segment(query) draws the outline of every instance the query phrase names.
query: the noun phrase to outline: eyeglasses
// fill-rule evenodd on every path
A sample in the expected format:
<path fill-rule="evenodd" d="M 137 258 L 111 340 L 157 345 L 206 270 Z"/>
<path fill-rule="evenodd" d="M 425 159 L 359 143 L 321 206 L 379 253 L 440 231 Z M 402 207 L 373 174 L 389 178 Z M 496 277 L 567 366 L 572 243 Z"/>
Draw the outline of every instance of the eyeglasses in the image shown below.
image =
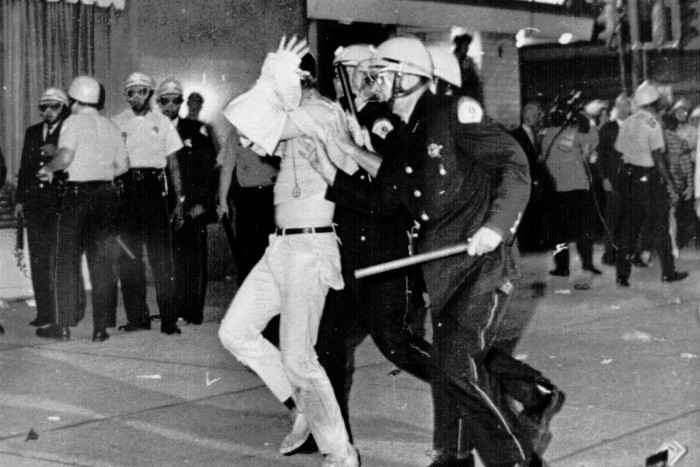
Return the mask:
<path fill-rule="evenodd" d="M 127 98 L 132 98 L 137 95 L 140 97 L 145 97 L 149 94 L 149 89 L 145 88 L 140 88 L 136 89 L 132 88 L 133 89 L 127 89 L 125 95 L 126 93 Z"/>
<path fill-rule="evenodd" d="M 175 97 L 161 97 L 157 100 L 161 106 L 165 106 L 171 104 L 177 105 L 181 105 L 183 103 L 183 99 L 182 96 L 177 96 Z"/>
<path fill-rule="evenodd" d="M 39 104 L 39 111 L 43 113 L 50 109 L 51 110 L 55 111 L 59 111 L 61 109 L 62 105 L 63 104 L 57 103 L 54 103 L 50 104 Z"/>

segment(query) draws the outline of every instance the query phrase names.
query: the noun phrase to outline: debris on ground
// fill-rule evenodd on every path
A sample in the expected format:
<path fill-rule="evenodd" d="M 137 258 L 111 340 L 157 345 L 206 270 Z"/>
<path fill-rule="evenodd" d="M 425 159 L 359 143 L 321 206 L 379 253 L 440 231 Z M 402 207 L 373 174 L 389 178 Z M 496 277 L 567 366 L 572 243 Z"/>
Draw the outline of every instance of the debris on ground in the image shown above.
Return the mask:
<path fill-rule="evenodd" d="M 514 358 L 517 360 L 522 361 L 526 360 L 528 358 L 528 354 L 524 353 L 520 353 L 522 354 L 517 354 Z"/>
<path fill-rule="evenodd" d="M 688 359 L 697 359 L 698 357 L 698 355 L 697 354 L 689 353 L 682 353 L 681 356 L 681 358 Z"/>
<path fill-rule="evenodd" d="M 571 290 L 569 289 L 560 289 L 555 291 L 555 294 L 571 294 Z"/>
<path fill-rule="evenodd" d="M 160 374 L 154 374 L 152 375 L 138 375 L 137 378 L 144 379 L 162 379 Z"/>
<path fill-rule="evenodd" d="M 602 366 L 603 365 L 609 364 L 614 360 L 612 359 L 605 359 L 601 361 Z"/>
<path fill-rule="evenodd" d="M 32 440 L 30 441 L 38 440 L 38 434 L 32 429 L 34 428 L 30 428 L 29 432 L 24 442 Z"/>
<path fill-rule="evenodd" d="M 647 343 L 651 342 L 652 338 L 650 334 L 637 330 L 633 330 L 632 332 L 628 332 L 622 335 L 622 339 L 628 342 L 640 342 Z"/>

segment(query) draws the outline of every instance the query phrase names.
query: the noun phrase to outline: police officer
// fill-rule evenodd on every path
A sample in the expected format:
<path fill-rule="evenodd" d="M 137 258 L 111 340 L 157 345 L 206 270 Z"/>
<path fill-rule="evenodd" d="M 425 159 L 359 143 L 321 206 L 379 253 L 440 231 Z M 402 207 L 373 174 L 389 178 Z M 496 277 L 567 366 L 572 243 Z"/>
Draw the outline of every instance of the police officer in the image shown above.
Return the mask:
<path fill-rule="evenodd" d="M 474 465 L 468 453 L 474 447 L 487 465 L 539 465 L 540 440 L 531 434 L 504 400 L 503 387 L 515 390 L 524 389 L 510 383 L 516 379 L 514 371 L 522 368 L 510 363 L 511 357 L 490 352 L 496 324 L 507 307 L 516 271 L 511 243 L 530 190 L 527 162 L 517 143 L 490 122 L 483 120 L 483 112 L 476 101 L 469 98 L 433 97 L 426 90 L 433 71 L 430 56 L 419 40 L 408 38 L 393 38 L 380 45 L 377 51 L 381 79 L 393 96 L 393 111 L 408 125 L 397 154 L 404 154 L 405 158 L 387 158 L 379 162 L 369 154 L 354 147 L 339 132 L 328 144 L 338 144 L 376 178 L 371 184 L 334 170 L 322 157 L 316 167 L 332 185 L 337 199 L 354 202 L 358 206 L 369 206 L 377 214 L 390 215 L 403 204 L 421 225 L 416 246 L 421 253 L 461 242 L 468 242 L 468 256 L 455 256 L 425 263 L 422 268 L 431 302 L 434 334 L 432 355 L 434 370 L 432 381 L 435 413 L 434 444 L 438 454 L 431 466 Z M 513 398 L 524 401 L 525 413 L 545 425 L 561 406 L 556 389 L 535 370 L 528 369 L 532 387 L 542 382 L 542 394 L 513 393 Z M 497 360 L 498 375 L 486 368 Z"/>
<path fill-rule="evenodd" d="M 207 223 L 209 218 L 214 216 L 214 205 L 210 187 L 214 163 L 214 148 L 211 135 L 204 123 L 186 118 L 180 118 L 179 113 L 183 100 L 183 92 L 181 83 L 173 78 L 167 78 L 157 88 L 157 102 L 163 114 L 169 118 L 185 145 L 176 154 L 182 185 L 182 194 L 185 199 L 183 208 L 184 224 L 178 229 L 173 230 L 173 248 L 176 280 L 178 316 L 190 324 L 202 324 L 207 279 Z"/>
<path fill-rule="evenodd" d="M 615 265 L 617 261 L 617 241 L 620 212 L 620 196 L 619 177 L 622 166 L 622 155 L 615 149 L 614 145 L 621 127 L 629 116 L 631 112 L 631 100 L 627 94 L 623 93 L 616 98 L 610 120 L 602 125 L 599 132 L 599 143 L 597 151 L 599 156 L 598 164 L 598 173 L 602 182 L 605 203 L 604 218 L 606 233 L 605 251 L 602 258 L 603 263 L 609 265 Z"/>
<path fill-rule="evenodd" d="M 221 166 L 218 193 L 217 213 L 219 217 L 228 216 L 230 212 L 228 202 L 229 198 L 235 207 L 236 255 L 237 277 L 239 286 L 256 263 L 260 260 L 268 244 L 267 236 L 275 230 L 274 218 L 273 189 L 279 170 L 279 158 L 270 156 L 261 157 L 250 148 L 242 145 L 238 131 L 234 128 L 230 133 L 216 160 Z"/>
<path fill-rule="evenodd" d="M 82 252 L 86 253 L 92 285 L 93 341 L 102 342 L 109 337 L 105 329 L 116 325 L 116 249 L 114 241 L 114 223 L 118 210 L 118 197 L 114 184 L 114 178 L 128 170 L 128 156 L 118 128 L 110 121 L 99 114 L 97 108 L 101 95 L 101 85 L 89 76 L 79 76 L 73 80 L 68 90 L 72 114 L 62 125 L 56 155 L 37 171 L 40 180 L 51 183 L 55 171 L 65 170 L 68 174 L 62 212 L 59 218 L 53 286 L 57 317 L 56 324 L 37 330 L 37 336 L 64 339 L 70 339 L 69 326 L 75 326 L 82 317 L 79 313 L 80 287 L 76 282 L 79 278 Z"/>
<path fill-rule="evenodd" d="M 689 273 L 676 271 L 672 254 L 671 241 L 669 233 L 669 192 L 674 200 L 678 199 L 663 154 L 665 146 L 662 127 L 658 120 L 660 94 L 656 87 L 645 81 L 636 89 L 634 97 L 638 110 L 629 117 L 621 128 L 615 143 L 615 149 L 622 153 L 623 165 L 620 180 L 621 214 L 618 245 L 619 249 L 616 267 L 616 283 L 623 287 L 630 287 L 629 278 L 631 271 L 631 259 L 639 233 L 645 221 L 649 229 L 648 241 L 654 245 L 661 263 L 663 282 L 673 282 L 685 279 Z"/>
<path fill-rule="evenodd" d="M 353 277 L 353 271 L 370 265 L 403 257 L 409 254 L 408 231 L 411 222 L 405 210 L 390 218 L 379 220 L 339 201 L 336 206 L 334 221 L 341 244 L 341 258 L 345 289 L 336 291 L 332 289 L 327 296 L 316 347 L 319 358 L 333 386 L 349 434 L 351 435 L 348 410 L 348 402 L 354 367 L 354 349 L 369 334 L 382 354 L 399 368 L 425 381 L 429 380 L 430 364 L 430 345 L 422 338 L 425 318 L 422 290 L 416 286 L 423 282 L 416 276 L 417 270 L 403 270 L 358 281 Z M 386 142 L 394 137 L 391 133 L 400 122 L 387 106 L 373 102 L 362 106 L 358 116 L 360 122 L 368 131 L 371 147 L 384 151 Z M 337 67 L 346 67 L 347 76 L 352 76 L 354 67 L 373 56 L 368 46 L 356 44 L 338 49 L 334 57 L 335 72 L 342 73 Z M 351 98 L 358 103 L 363 98 L 356 88 L 352 90 L 359 100 Z M 354 177 L 368 179 L 366 171 L 360 171 Z M 336 92 L 345 92 L 336 79 Z M 329 190 L 326 198 L 334 200 L 333 192 Z M 391 153 L 381 153 L 386 157 L 396 157 Z"/>
<path fill-rule="evenodd" d="M 28 128 L 25 134 L 15 199 L 16 203 L 14 213 L 16 217 L 22 217 L 26 225 L 30 258 L 32 284 L 36 303 L 37 317 L 29 323 L 34 326 L 42 326 L 55 323 L 54 296 L 51 287 L 54 263 L 52 259 L 55 252 L 56 228 L 58 218 L 59 186 L 65 179 L 63 172 L 54 174 L 54 183 L 50 184 L 37 178 L 36 173 L 55 156 L 62 123 L 69 114 L 68 97 L 64 91 L 58 88 L 52 87 L 45 90 L 39 100 L 39 109 L 43 121 Z"/>
<path fill-rule="evenodd" d="M 136 72 L 128 76 L 125 87 L 125 97 L 130 106 L 112 119 L 121 130 L 131 162 L 130 170 L 123 177 L 123 209 L 122 218 L 124 234 L 122 238 L 128 251 L 123 251 L 120 260 L 120 278 L 128 323 L 120 328 L 127 332 L 150 328 L 150 319 L 146 301 L 147 292 L 143 251 L 145 244 L 152 269 L 161 321 L 161 331 L 169 335 L 181 333 L 177 325 L 176 295 L 172 247 L 171 218 L 168 203 L 168 192 L 172 189 L 176 200 L 172 215 L 174 227 L 179 229 L 183 222 L 183 208 L 186 198 L 183 194 L 176 152 L 183 148 L 183 143 L 171 121 L 165 115 L 152 111 L 149 104 L 154 92 L 154 84 L 151 77 L 141 72 Z"/>

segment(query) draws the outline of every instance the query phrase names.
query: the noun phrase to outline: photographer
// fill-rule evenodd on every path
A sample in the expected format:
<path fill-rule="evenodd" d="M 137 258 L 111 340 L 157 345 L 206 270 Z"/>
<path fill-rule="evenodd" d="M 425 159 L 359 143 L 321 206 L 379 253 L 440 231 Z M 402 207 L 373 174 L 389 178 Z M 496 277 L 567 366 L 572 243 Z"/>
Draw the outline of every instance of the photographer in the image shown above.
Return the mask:
<path fill-rule="evenodd" d="M 573 98 L 563 104 L 558 104 L 548 116 L 548 127 L 544 131 L 542 160 L 551 174 L 554 185 L 554 195 L 550 214 L 551 238 L 555 251 L 555 269 L 550 271 L 550 275 L 567 277 L 570 273 L 569 265 L 570 259 L 568 245 L 569 241 L 575 241 L 582 265 L 582 269 L 597 275 L 602 273 L 592 263 L 595 221 L 595 201 L 592 190 L 590 163 L 594 163 L 597 158 L 596 148 L 598 144 L 599 138 L 596 128 L 590 124 L 588 118 L 580 112 L 576 105 L 577 99 Z"/>

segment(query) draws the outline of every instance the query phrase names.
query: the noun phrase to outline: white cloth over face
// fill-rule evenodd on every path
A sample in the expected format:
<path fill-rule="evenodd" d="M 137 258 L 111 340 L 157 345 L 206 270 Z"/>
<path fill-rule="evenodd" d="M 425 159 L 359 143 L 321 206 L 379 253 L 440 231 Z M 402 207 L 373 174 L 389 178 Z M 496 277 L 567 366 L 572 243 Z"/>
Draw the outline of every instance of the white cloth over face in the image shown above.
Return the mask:
<path fill-rule="evenodd" d="M 297 70 L 301 60 L 298 56 L 290 52 L 282 51 L 268 54 L 262 67 L 261 76 L 250 90 L 236 98 L 225 107 L 223 114 L 239 131 L 244 136 L 262 148 L 266 154 L 274 154 L 287 120 L 287 113 L 299 107 L 301 100 L 301 89 L 300 80 Z"/>
<path fill-rule="evenodd" d="M 327 132 L 326 125 L 343 126 L 335 131 L 347 131 L 347 123 L 343 110 L 336 104 L 324 98 L 311 98 L 314 102 L 309 105 L 302 105 L 302 93 L 298 67 L 301 59 L 291 52 L 282 51 L 268 54 L 261 71 L 261 76 L 251 90 L 239 96 L 226 106 L 223 112 L 224 116 L 237 128 L 242 136 L 253 142 L 253 149 L 260 153 L 271 155 L 280 152 L 278 146 L 289 118 L 304 134 L 325 140 Z M 329 157 L 340 169 L 350 174 L 358 170 L 356 162 L 343 153 L 331 150 Z"/>

